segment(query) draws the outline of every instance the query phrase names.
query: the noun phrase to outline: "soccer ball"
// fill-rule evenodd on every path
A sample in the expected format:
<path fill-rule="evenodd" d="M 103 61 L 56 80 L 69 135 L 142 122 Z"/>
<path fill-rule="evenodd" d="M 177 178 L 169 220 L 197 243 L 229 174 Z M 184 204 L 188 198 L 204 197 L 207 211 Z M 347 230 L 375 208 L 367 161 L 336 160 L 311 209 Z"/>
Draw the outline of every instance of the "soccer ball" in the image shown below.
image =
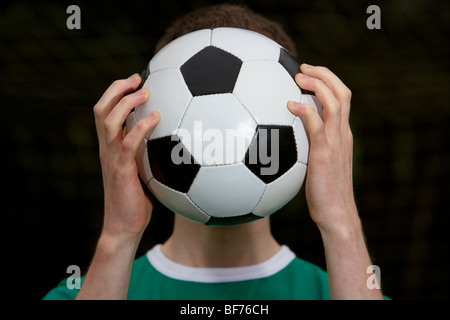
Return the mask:
<path fill-rule="evenodd" d="M 141 119 L 156 110 L 161 114 L 160 122 L 145 138 L 139 148 L 136 159 L 140 177 L 155 197 L 169 209 L 188 219 L 211 226 L 230 226 L 249 222 L 272 214 L 289 202 L 300 190 L 306 173 L 309 143 L 302 121 L 286 108 L 289 100 L 313 104 L 321 114 L 322 108 L 313 93 L 300 90 L 293 78 L 299 71 L 299 65 L 288 51 L 272 40 L 256 32 L 234 28 L 217 28 L 196 31 L 175 39 L 159 51 L 150 61 L 144 73 L 144 86 L 150 90 L 150 98 L 143 104 L 136 107 L 126 119 L 127 132 Z"/>

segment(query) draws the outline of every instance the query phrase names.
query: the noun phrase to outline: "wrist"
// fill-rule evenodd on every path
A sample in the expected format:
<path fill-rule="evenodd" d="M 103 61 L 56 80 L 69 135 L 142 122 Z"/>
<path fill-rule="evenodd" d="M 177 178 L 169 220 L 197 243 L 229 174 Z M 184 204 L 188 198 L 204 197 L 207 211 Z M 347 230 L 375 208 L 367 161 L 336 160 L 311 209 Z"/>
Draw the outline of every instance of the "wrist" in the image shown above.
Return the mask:
<path fill-rule="evenodd" d="M 134 257 L 134 254 L 139 244 L 142 234 L 110 232 L 103 230 L 98 241 L 97 246 L 97 251 L 101 253 L 106 256 L 113 256 L 118 254 L 122 255 L 127 252 Z"/>
<path fill-rule="evenodd" d="M 126 299 L 128 290 L 132 267 L 135 256 L 140 239 L 140 237 L 120 234 L 112 234 L 103 230 L 98 242 L 94 256 L 80 291 L 76 299 Z"/>
<path fill-rule="evenodd" d="M 322 221 L 316 221 L 316 224 L 322 236 L 333 239 L 337 241 L 348 241 L 355 238 L 362 236 L 362 228 L 361 221 L 355 206 L 349 206 L 342 209 L 334 210 L 333 214 L 326 215 L 327 219 L 323 219 Z"/>

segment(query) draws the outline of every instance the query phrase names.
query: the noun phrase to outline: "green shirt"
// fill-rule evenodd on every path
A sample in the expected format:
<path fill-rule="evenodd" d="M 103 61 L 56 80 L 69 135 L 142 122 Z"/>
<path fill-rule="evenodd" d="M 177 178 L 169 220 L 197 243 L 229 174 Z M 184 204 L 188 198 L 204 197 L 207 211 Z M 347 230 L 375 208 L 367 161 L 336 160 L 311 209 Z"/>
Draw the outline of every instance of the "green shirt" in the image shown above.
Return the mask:
<path fill-rule="evenodd" d="M 178 300 L 224 300 L 305 299 L 329 299 L 328 281 L 326 272 L 318 267 L 297 257 L 287 246 L 282 246 L 279 252 L 266 261 L 256 265 L 231 268 L 198 268 L 183 266 L 172 261 L 165 257 L 161 250 L 161 246 L 157 245 L 141 257 L 135 260 L 133 264 L 128 294 L 128 299 Z M 58 286 L 46 294 L 44 300 L 74 299 L 78 293 L 78 289 L 68 289 L 65 279 Z"/>

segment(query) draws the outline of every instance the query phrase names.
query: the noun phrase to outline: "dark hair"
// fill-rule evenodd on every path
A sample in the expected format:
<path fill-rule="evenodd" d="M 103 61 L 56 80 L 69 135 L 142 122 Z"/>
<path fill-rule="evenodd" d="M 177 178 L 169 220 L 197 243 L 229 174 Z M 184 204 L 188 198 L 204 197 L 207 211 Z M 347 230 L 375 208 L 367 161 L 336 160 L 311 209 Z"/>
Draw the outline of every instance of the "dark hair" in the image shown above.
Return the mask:
<path fill-rule="evenodd" d="M 165 33 L 158 42 L 156 46 L 155 52 L 159 51 L 161 48 L 173 40 L 181 36 L 194 31 L 202 29 L 210 29 L 220 27 L 232 27 L 246 29 L 260 33 L 270 38 L 282 46 L 294 56 L 296 56 L 296 51 L 295 46 L 292 40 L 283 29 L 281 25 L 268 19 L 260 14 L 256 13 L 244 6 L 228 4 L 220 4 L 211 6 L 199 8 L 189 13 L 175 21 L 170 27 L 166 29 Z"/>

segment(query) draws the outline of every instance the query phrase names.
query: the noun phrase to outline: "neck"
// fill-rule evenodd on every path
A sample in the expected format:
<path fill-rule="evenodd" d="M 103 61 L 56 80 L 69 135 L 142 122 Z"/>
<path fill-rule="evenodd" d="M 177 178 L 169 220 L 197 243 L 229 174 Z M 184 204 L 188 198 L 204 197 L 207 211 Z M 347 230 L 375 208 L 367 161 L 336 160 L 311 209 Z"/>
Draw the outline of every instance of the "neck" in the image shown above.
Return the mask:
<path fill-rule="evenodd" d="M 166 257 L 175 262 L 184 265 L 194 267 L 238 267 L 252 265 L 260 263 L 272 257 L 280 248 L 280 246 L 273 237 L 270 230 L 269 217 L 265 218 L 243 225 L 228 227 L 210 227 L 196 223 L 175 215 L 174 230 L 171 236 L 162 246 L 162 250 Z"/>

